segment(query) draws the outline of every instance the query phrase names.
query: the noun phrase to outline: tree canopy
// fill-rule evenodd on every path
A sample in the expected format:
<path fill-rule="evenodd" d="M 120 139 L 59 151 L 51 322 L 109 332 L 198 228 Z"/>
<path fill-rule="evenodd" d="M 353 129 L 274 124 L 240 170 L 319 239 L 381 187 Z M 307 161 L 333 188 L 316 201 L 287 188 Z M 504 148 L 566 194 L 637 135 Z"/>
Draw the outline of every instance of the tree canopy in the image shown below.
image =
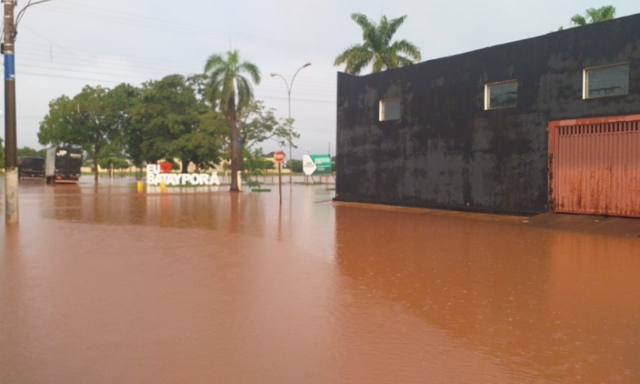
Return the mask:
<path fill-rule="evenodd" d="M 406 40 L 393 41 L 394 35 L 406 19 L 406 15 L 394 19 L 388 20 L 386 16 L 382 16 L 378 25 L 363 14 L 355 13 L 350 16 L 362 30 L 363 36 L 363 43 L 350 46 L 335 58 L 334 66 L 345 64 L 345 72 L 351 74 L 358 74 L 366 67 L 371 65 L 374 73 L 389 69 L 410 65 L 420 60 L 421 56 L 420 50 L 413 44 Z"/>
<path fill-rule="evenodd" d="M 38 136 L 40 143 L 44 145 L 72 145 L 81 147 L 93 161 L 93 165 L 98 165 L 102 158 L 110 156 L 117 152 L 118 135 L 128 120 L 127 106 L 131 104 L 132 87 L 126 84 L 122 84 L 111 90 L 100 87 L 85 86 L 79 94 L 72 98 L 65 96 L 56 99 L 50 103 L 50 112 L 41 124 Z M 98 168 L 95 166 L 95 183 L 98 184 Z"/>
<path fill-rule="evenodd" d="M 210 164 L 219 162 L 224 144 L 225 122 L 219 115 L 207 108 L 203 100 L 197 98 L 197 94 L 190 81 L 181 75 L 171 75 L 157 81 L 150 81 L 143 84 L 140 95 L 142 99 L 131 110 L 131 123 L 126 131 L 126 151 L 132 158 L 154 162 L 163 159 L 179 158 L 183 167 L 182 171 L 186 172 L 189 164 L 193 162 L 199 168 L 209 168 Z"/>
<path fill-rule="evenodd" d="M 175 159 L 180 159 L 185 173 L 189 164 L 194 164 L 197 170 L 205 170 L 220 162 L 222 158 L 234 158 L 226 153 L 235 147 L 237 152 L 236 165 L 239 169 L 241 162 L 240 151 L 250 150 L 256 145 L 267 140 L 274 140 L 283 145 L 299 137 L 292 127 L 293 119 L 277 119 L 273 109 L 265 109 L 263 102 L 254 100 L 250 80 L 245 78 L 242 68 L 248 71 L 251 80 L 259 80 L 259 73 L 254 65 L 239 60 L 239 56 L 235 50 L 225 57 L 213 55 L 207 67 L 211 75 L 199 74 L 189 77 L 176 74 L 146 82 L 139 86 L 121 84 L 111 89 L 107 88 L 86 86 L 80 93 L 72 97 L 63 95 L 51 101 L 49 111 L 41 123 L 38 138 L 41 144 L 47 146 L 80 146 L 95 166 L 96 184 L 98 179 L 98 165 L 103 168 L 122 168 L 126 162 L 141 167 L 145 162 L 152 163 L 162 160 L 171 162 Z M 40 155 L 44 152 L 22 147 L 21 155 Z M 230 84 L 225 83 L 226 76 L 235 75 L 235 80 Z"/>
<path fill-rule="evenodd" d="M 18 148 L 17 151 L 17 155 L 20 157 L 27 156 L 40 157 L 45 158 L 47 149 L 45 148 L 38 150 L 28 147 L 24 147 L 22 148 Z"/>
<path fill-rule="evenodd" d="M 266 109 L 263 102 L 254 100 L 249 103 L 246 108 L 240 111 L 240 136 L 241 148 L 251 150 L 254 145 L 269 140 L 274 140 L 282 147 L 291 143 L 294 148 L 293 141 L 301 136 L 293 130 L 293 125 L 294 119 L 281 119 L 275 118 L 275 109 Z"/>
<path fill-rule="evenodd" d="M 256 186 L 260 189 L 260 183 L 257 176 L 263 176 L 271 169 L 275 168 L 274 162 L 270 159 L 266 157 L 261 148 L 257 148 L 252 150 L 245 150 L 243 154 L 245 167 L 243 174 L 244 177 L 249 186 Z"/>
<path fill-rule="evenodd" d="M 599 8 L 590 8 L 585 11 L 584 15 L 577 14 L 573 16 L 570 20 L 570 24 L 577 26 L 583 26 L 600 22 L 611 20 L 615 18 L 616 11 L 615 7 L 611 5 L 607 5 Z M 562 26 L 558 30 L 560 31 L 564 29 Z"/>
<path fill-rule="evenodd" d="M 260 72 L 257 66 L 250 62 L 242 60 L 238 50 L 228 51 L 226 55 L 218 54 L 213 54 L 207 59 L 204 69 L 208 79 L 206 95 L 214 109 L 217 105 L 229 122 L 229 140 L 231 152 L 231 191 L 239 191 L 239 187 L 235 176 L 240 169 L 242 143 L 238 141 L 240 137 L 237 121 L 237 113 L 236 108 L 241 111 L 247 107 L 253 98 L 253 89 L 251 83 L 259 84 L 261 79 Z"/>
<path fill-rule="evenodd" d="M 584 15 L 576 14 L 571 18 L 571 22 L 573 25 L 582 26 L 599 22 L 611 20 L 615 17 L 616 12 L 616 8 L 611 5 L 606 5 L 608 6 L 603 6 L 597 9 L 593 8 L 587 9 Z"/>
<path fill-rule="evenodd" d="M 108 169 L 113 163 L 116 168 L 122 166 L 124 159 L 130 159 L 133 164 L 140 167 L 145 162 L 155 162 L 162 159 L 170 161 L 175 158 L 181 159 L 184 172 L 191 162 L 199 169 L 206 169 L 219 162 L 226 143 L 226 120 L 218 113 L 209 108 L 203 98 L 198 96 L 195 82 L 181 75 L 171 75 L 159 80 L 146 82 L 139 88 L 124 83 L 112 89 L 87 86 L 75 97 L 61 96 L 51 102 L 49 114 L 43 119 L 38 136 L 42 145 L 73 145 L 82 147 L 95 164 Z"/>
<path fill-rule="evenodd" d="M 106 157 L 101 160 L 99 164 L 103 169 L 109 169 L 113 166 L 114 169 L 120 169 L 120 170 L 129 168 L 130 164 L 129 163 L 126 159 L 117 157 Z"/>

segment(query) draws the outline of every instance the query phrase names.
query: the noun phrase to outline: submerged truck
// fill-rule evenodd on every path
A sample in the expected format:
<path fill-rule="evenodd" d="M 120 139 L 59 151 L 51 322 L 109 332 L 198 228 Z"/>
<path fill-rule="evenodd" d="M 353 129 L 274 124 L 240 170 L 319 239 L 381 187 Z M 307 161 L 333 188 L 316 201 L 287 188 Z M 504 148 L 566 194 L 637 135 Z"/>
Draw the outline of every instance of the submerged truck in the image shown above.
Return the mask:
<path fill-rule="evenodd" d="M 45 171 L 46 181 L 48 184 L 63 183 L 77 183 L 81 175 L 82 157 L 82 149 L 73 147 L 54 147 L 47 150 L 47 154 L 45 164 Z"/>
<path fill-rule="evenodd" d="M 45 177 L 44 166 L 45 159 L 41 157 L 31 156 L 22 156 L 18 158 L 18 169 L 19 179 L 34 178 L 42 179 Z"/>

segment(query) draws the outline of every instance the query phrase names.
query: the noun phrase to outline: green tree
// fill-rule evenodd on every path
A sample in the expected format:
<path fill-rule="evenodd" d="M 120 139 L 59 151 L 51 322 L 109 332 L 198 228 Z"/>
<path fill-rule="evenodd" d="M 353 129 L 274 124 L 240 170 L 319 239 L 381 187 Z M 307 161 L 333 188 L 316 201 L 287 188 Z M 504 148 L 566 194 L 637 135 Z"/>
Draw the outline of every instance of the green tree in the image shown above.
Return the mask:
<path fill-rule="evenodd" d="M 126 159 L 118 157 L 110 156 L 112 157 L 107 157 L 100 160 L 99 166 L 103 169 L 109 170 L 110 174 L 112 166 L 114 170 L 121 170 L 129 168 L 129 163 Z"/>
<path fill-rule="evenodd" d="M 276 140 L 281 147 L 291 144 L 293 148 L 297 148 L 292 141 L 299 138 L 300 134 L 294 131 L 293 126 L 294 119 L 277 119 L 275 116 L 275 109 L 265 109 L 263 101 L 257 100 L 252 100 L 244 110 L 239 111 L 241 148 L 251 150 L 254 145 L 261 143 L 267 140 Z"/>
<path fill-rule="evenodd" d="M 587 9 L 584 16 L 579 14 L 574 15 L 571 19 L 571 24 L 579 26 L 583 26 L 604 21 L 612 20 L 615 16 L 616 12 L 616 8 L 611 5 L 603 6 L 597 9 L 592 8 Z"/>
<path fill-rule="evenodd" d="M 237 122 L 237 112 L 236 108 L 241 110 L 246 107 L 253 98 L 253 91 L 250 80 L 258 85 L 261 79 L 258 67 L 252 63 L 241 60 L 238 50 L 226 52 L 226 55 L 214 54 L 209 57 L 205 64 L 205 72 L 208 76 L 207 93 L 208 99 L 214 107 L 218 104 L 222 113 L 229 120 L 229 142 L 231 151 L 231 168 L 232 174 L 230 191 L 239 191 L 239 187 L 235 176 L 240 169 L 240 146 L 238 142 L 240 135 Z M 245 77 L 245 73 L 249 78 Z"/>
<path fill-rule="evenodd" d="M 287 162 L 288 166 L 289 169 L 290 167 L 291 172 L 294 172 L 299 173 L 303 172 L 303 162 L 300 160 L 294 160 L 292 159 Z"/>
<path fill-rule="evenodd" d="M 227 122 L 220 114 L 210 110 L 204 110 L 198 116 L 198 121 L 191 131 L 181 136 L 176 140 L 172 142 L 171 151 L 179 158 L 183 159 L 183 172 L 187 172 L 184 161 L 188 160 L 196 166 L 196 172 L 209 169 L 215 164 L 220 162 L 226 142 L 225 136 L 227 131 Z"/>
<path fill-rule="evenodd" d="M 18 148 L 17 153 L 19 157 L 29 156 L 40 157 L 45 158 L 47 149 L 42 149 L 38 150 L 28 147 L 24 147 L 22 148 Z"/>
<path fill-rule="evenodd" d="M 39 142 L 44 145 L 65 146 L 75 144 L 79 141 L 74 130 L 74 126 L 79 118 L 79 104 L 74 102 L 72 99 L 65 95 L 62 96 L 49 102 L 49 112 L 41 123 L 38 135 Z"/>
<path fill-rule="evenodd" d="M 131 110 L 139 103 L 141 91 L 139 87 L 124 83 L 119 85 L 110 91 L 111 101 L 111 107 L 114 113 L 117 128 L 113 133 L 111 137 L 108 156 L 114 158 L 129 158 L 134 165 L 139 167 L 143 164 L 128 154 L 128 134 L 131 130 L 132 124 Z M 127 168 L 130 166 L 127 164 Z M 119 164 L 122 165 L 121 161 Z"/>
<path fill-rule="evenodd" d="M 351 74 L 359 74 L 366 67 L 371 64 L 373 73 L 385 70 L 413 64 L 421 59 L 420 50 L 414 45 L 406 40 L 393 41 L 393 36 L 406 19 L 406 15 L 390 20 L 383 15 L 378 25 L 363 14 L 355 13 L 350 16 L 363 31 L 363 43 L 350 46 L 335 59 L 334 66 L 346 64 L 345 72 Z"/>
<path fill-rule="evenodd" d="M 41 124 L 38 135 L 39 141 L 42 145 L 73 145 L 82 147 L 93 161 L 95 174 L 94 178 L 96 186 L 99 180 L 98 165 L 102 158 L 110 156 L 118 152 L 118 137 L 128 120 L 125 106 L 131 103 L 127 99 L 130 95 L 130 86 L 122 84 L 112 90 L 100 87 L 85 86 L 81 92 L 72 99 L 66 96 L 53 100 L 50 104 L 50 111 Z"/>
<path fill-rule="evenodd" d="M 258 177 L 266 174 L 267 170 L 276 168 L 273 161 L 264 154 L 261 148 L 250 150 L 244 150 L 244 162 L 245 166 L 243 176 L 249 186 L 253 187 L 256 186 L 260 189 L 260 183 Z"/>
<path fill-rule="evenodd" d="M 186 172 L 191 161 L 200 169 L 210 167 L 212 163 L 218 163 L 224 142 L 225 120 L 205 105 L 204 101 L 198 99 L 193 83 L 181 75 L 170 75 L 158 81 L 150 81 L 142 85 L 141 99 L 131 110 L 131 124 L 126 132 L 127 154 L 136 162 L 141 163 L 143 159 L 152 163 L 162 159 L 170 160 L 174 158 L 180 159 L 182 163 L 182 172 Z"/>
<path fill-rule="evenodd" d="M 188 157 L 192 163 L 196 166 L 196 171 L 211 169 L 214 164 L 218 164 L 223 156 L 223 152 L 226 146 L 226 137 L 228 130 L 228 123 L 222 114 L 212 109 L 206 98 L 207 84 L 207 76 L 204 74 L 196 74 L 185 79 L 186 85 L 190 87 L 196 97 L 196 103 L 198 114 L 198 120 L 197 124 L 191 132 L 173 143 L 173 147 L 177 154 L 182 153 L 184 157 Z"/>

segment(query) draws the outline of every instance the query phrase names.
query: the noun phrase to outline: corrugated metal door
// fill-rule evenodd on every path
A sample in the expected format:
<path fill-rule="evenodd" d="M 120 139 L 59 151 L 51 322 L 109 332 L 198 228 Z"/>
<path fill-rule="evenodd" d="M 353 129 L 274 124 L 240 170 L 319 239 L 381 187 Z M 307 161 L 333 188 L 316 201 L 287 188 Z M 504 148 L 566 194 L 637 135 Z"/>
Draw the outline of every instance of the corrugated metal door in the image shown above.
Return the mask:
<path fill-rule="evenodd" d="M 589 119 L 557 121 L 549 123 L 549 209 L 556 212 L 634 217 L 640 217 L 640 115 Z"/>

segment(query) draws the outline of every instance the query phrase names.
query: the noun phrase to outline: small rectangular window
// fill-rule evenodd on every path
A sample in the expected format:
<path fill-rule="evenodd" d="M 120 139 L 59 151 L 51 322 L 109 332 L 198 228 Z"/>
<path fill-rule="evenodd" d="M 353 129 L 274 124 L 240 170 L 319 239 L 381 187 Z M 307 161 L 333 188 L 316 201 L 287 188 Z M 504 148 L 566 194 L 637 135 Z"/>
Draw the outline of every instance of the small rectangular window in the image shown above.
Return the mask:
<path fill-rule="evenodd" d="M 397 98 L 392 99 L 380 100 L 379 110 L 380 108 L 379 116 L 379 120 L 382 121 L 399 120 L 401 117 L 401 99 Z"/>
<path fill-rule="evenodd" d="M 630 72 L 629 63 L 600 67 L 588 68 L 584 70 L 583 98 L 586 99 L 624 95 L 628 94 L 629 90 L 629 80 Z"/>
<path fill-rule="evenodd" d="M 485 110 L 516 107 L 517 105 L 517 91 L 518 85 L 517 80 L 511 80 L 509 81 L 487 84 L 485 86 Z"/>

